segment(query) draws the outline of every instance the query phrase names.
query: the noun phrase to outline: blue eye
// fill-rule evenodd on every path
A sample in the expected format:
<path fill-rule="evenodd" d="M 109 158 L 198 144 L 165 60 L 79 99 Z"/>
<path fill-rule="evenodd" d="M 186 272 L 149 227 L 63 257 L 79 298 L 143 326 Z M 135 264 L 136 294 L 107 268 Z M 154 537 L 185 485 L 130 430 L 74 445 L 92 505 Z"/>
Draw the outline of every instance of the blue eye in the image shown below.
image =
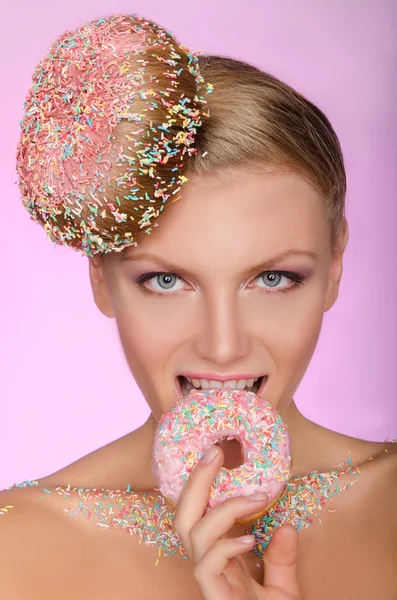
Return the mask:
<path fill-rule="evenodd" d="M 279 273 L 269 272 L 268 274 L 267 272 L 263 274 L 262 273 L 261 278 L 264 283 L 266 283 L 265 280 L 266 278 L 270 279 L 271 288 L 272 287 L 276 287 L 280 280 L 283 276 Z"/>
<path fill-rule="evenodd" d="M 298 273 L 294 273 L 290 271 L 264 271 L 254 281 L 260 280 L 264 283 L 266 283 L 266 278 L 270 284 L 270 288 L 266 286 L 266 291 L 272 294 L 276 292 L 281 292 L 284 294 L 289 291 L 304 283 L 305 279 L 303 276 Z M 292 281 L 292 285 L 288 285 L 284 287 L 280 287 L 277 285 L 283 277 Z"/>
<path fill-rule="evenodd" d="M 266 271 L 261 274 L 255 281 L 259 280 L 266 284 L 266 288 L 270 291 L 275 290 L 275 291 L 286 292 L 293 288 L 302 283 L 304 278 L 300 275 L 296 273 L 289 272 L 283 271 Z M 283 278 L 292 281 L 292 285 L 289 285 L 281 287 L 279 286 L 280 282 Z"/>
<path fill-rule="evenodd" d="M 166 295 L 166 293 L 162 294 L 161 290 L 167 291 L 168 290 L 173 290 L 168 295 L 171 293 L 175 293 L 174 286 L 175 288 L 175 282 L 182 280 L 178 276 L 172 273 L 166 272 L 149 272 L 151 273 L 146 273 L 137 278 L 136 283 L 141 286 L 148 288 L 152 293 Z M 145 283 L 152 280 L 157 281 L 159 287 L 157 289 L 144 286 Z"/>
<path fill-rule="evenodd" d="M 156 277 L 161 288 L 168 289 L 172 288 L 172 287 L 175 282 L 177 278 L 174 274 L 166 273 L 162 273 L 164 274 L 157 275 Z"/>
<path fill-rule="evenodd" d="M 183 283 L 183 279 L 175 274 L 168 272 L 150 272 L 139 276 L 136 280 L 136 284 L 144 288 L 150 293 L 160 295 L 170 295 L 175 294 L 184 289 L 184 286 L 177 288 L 174 286 L 178 281 Z M 266 284 L 265 287 L 259 285 L 258 287 L 270 293 L 280 292 L 285 293 L 298 286 L 304 283 L 305 278 L 297 273 L 285 271 L 265 271 L 256 278 L 253 283 L 260 281 Z M 281 287 L 278 285 L 283 278 L 292 281 L 292 285 Z M 153 280 L 157 282 L 158 287 L 148 287 L 146 283 Z"/>

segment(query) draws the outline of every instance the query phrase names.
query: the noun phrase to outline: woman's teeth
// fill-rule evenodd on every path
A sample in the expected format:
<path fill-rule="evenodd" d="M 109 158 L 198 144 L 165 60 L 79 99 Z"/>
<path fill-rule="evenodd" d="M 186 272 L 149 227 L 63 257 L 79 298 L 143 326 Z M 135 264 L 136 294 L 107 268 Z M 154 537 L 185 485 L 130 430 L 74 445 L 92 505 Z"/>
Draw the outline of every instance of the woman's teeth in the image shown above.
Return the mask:
<path fill-rule="evenodd" d="M 181 388 L 183 392 L 187 393 L 192 389 L 207 389 L 214 388 L 227 389 L 225 388 L 243 390 L 253 392 L 258 392 L 261 377 L 254 379 L 247 379 L 233 380 L 222 382 L 214 380 L 187 378 L 183 376 L 181 378 Z"/>

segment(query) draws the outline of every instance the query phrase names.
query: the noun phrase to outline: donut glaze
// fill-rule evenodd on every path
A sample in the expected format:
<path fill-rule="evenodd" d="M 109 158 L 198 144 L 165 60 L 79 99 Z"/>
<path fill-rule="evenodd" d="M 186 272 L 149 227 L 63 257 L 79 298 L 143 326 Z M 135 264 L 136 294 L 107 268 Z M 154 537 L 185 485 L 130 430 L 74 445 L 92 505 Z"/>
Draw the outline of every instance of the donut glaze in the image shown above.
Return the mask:
<path fill-rule="evenodd" d="M 222 389 L 193 390 L 178 402 L 160 419 L 154 437 L 152 451 L 152 468 L 161 493 L 169 500 L 174 507 L 178 504 L 181 492 L 192 470 L 204 455 L 218 440 L 236 438 L 241 442 L 243 463 L 233 469 L 221 468 L 210 490 L 207 510 L 234 496 L 246 496 L 263 491 L 268 495 L 269 503 L 260 514 L 267 512 L 277 501 L 291 476 L 291 443 L 286 424 L 282 420 L 278 412 L 266 401 L 253 393 L 242 390 Z"/>

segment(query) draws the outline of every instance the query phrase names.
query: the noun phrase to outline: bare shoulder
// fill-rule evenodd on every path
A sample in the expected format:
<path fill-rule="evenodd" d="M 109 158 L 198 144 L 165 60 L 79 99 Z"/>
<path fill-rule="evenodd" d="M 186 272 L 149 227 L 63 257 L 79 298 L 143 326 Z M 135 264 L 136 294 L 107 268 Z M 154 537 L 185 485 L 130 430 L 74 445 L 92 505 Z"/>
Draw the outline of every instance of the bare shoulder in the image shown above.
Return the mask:
<path fill-rule="evenodd" d="M 179 552 L 158 562 L 159 552 L 153 545 L 142 544 L 139 535 L 132 535 L 128 527 L 106 527 L 96 527 L 93 519 L 77 518 L 71 514 L 69 498 L 66 505 L 59 488 L 49 489 L 40 485 L 34 488 L 15 489 L 0 492 L 0 506 L 4 509 L 0 517 L 0 598 L 10 600 L 54 600 L 54 589 L 58 600 L 77 600 L 95 597 L 99 600 L 133 597 L 152 599 L 160 597 L 182 600 L 188 596 L 193 600 L 202 600 L 190 569 Z M 107 498 L 104 506 L 110 503 Z"/>
<path fill-rule="evenodd" d="M 367 480 L 372 482 L 382 496 L 385 491 L 390 495 L 391 499 L 397 500 L 397 443 L 386 444 L 381 452 L 366 462 L 366 468 L 370 476 Z"/>
<path fill-rule="evenodd" d="M 390 522 L 394 527 L 394 537 L 395 559 L 397 565 L 397 513 L 396 509 L 397 503 L 397 443 L 394 443 L 392 448 L 387 451 L 389 457 L 387 467 L 385 464 L 384 473 L 386 478 L 385 489 L 386 493 L 389 497 L 389 500 L 386 504 L 388 511 L 388 515 Z M 383 484 L 379 481 L 381 489 Z"/>
<path fill-rule="evenodd" d="M 70 518 L 64 509 L 64 505 L 53 495 L 46 493 L 46 489 L 39 485 L 36 487 L 14 488 L 0 492 L 0 505 L 2 512 L 0 519 L 0 597 L 9 600 L 47 600 L 54 599 L 52 590 L 57 589 L 58 600 L 68 597 L 85 597 L 76 595 L 76 582 L 79 582 L 79 593 L 84 591 L 89 596 L 87 586 L 93 583 L 93 572 L 100 563 L 95 542 L 77 520 Z M 86 579 L 81 577 L 85 570 L 87 574 Z"/>
<path fill-rule="evenodd" d="M 30 482 L 25 485 L 22 484 L 6 489 L 0 491 L 0 552 L 4 552 L 4 542 L 11 537 L 15 540 L 22 539 L 23 535 L 28 534 L 34 530 L 34 525 L 37 520 L 45 515 L 45 507 L 38 501 L 43 492 L 39 487 L 37 481 L 33 486 Z"/>
<path fill-rule="evenodd" d="M 29 582 L 29 597 L 33 600 L 40 597 L 39 592 L 35 587 L 43 570 L 43 558 L 47 559 L 48 547 L 46 533 L 51 530 L 58 531 L 58 519 L 47 507 L 39 502 L 39 493 L 37 489 L 28 487 L 24 488 L 14 487 L 13 489 L 0 491 L 0 597 L 12 600 L 27 597 L 27 582 Z"/>
<path fill-rule="evenodd" d="M 385 445 L 379 453 L 369 458 L 363 462 L 360 468 L 360 483 L 356 490 L 360 492 L 363 499 L 363 505 L 364 511 L 368 506 L 372 513 L 376 505 L 382 513 L 377 515 L 377 518 L 387 519 L 397 530 L 397 511 L 394 510 L 397 503 L 397 443 L 391 443 Z"/>
<path fill-rule="evenodd" d="M 299 566 L 303 598 L 319 598 L 318 591 L 322 590 L 321 596 L 323 600 L 338 598 L 358 598 L 374 600 L 379 598 L 390 600 L 397 598 L 397 578 L 396 574 L 397 554 L 397 519 L 395 507 L 397 503 L 397 456 L 392 448 L 385 448 L 382 452 L 361 462 L 358 474 L 348 475 L 338 481 L 338 488 L 345 491 L 332 496 L 315 519 L 312 526 L 301 532 L 300 541 L 301 562 Z"/>

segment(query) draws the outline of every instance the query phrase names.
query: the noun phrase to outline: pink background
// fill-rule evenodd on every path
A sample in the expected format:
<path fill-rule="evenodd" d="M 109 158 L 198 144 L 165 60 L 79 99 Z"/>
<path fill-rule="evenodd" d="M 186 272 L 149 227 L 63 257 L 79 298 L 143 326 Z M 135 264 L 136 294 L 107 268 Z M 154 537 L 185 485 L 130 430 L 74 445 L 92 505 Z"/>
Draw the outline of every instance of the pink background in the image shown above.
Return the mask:
<path fill-rule="evenodd" d="M 340 298 L 332 310 L 326 314 L 317 350 L 295 397 L 302 412 L 314 421 L 345 434 L 377 441 L 397 439 L 396 264 L 397 260 L 396 211 L 396 117 L 397 3 L 385 0 L 298 0 L 203 0 L 193 3 L 170 0 L 143 1 L 71 0 L 61 3 L 45 0 L 33 2 L 6 2 L 1 41 L 2 184 L 0 254 L 1 301 L 0 456 L 0 489 L 23 480 L 41 478 L 138 427 L 148 417 L 148 408 L 126 365 L 114 321 L 104 318 L 94 305 L 88 278 L 88 260 L 67 248 L 54 248 L 38 225 L 33 224 L 20 203 L 15 170 L 15 153 L 24 101 L 34 68 L 55 37 L 88 21 L 112 13 L 140 13 L 173 30 L 180 41 L 197 50 L 228 55 L 254 63 L 296 87 L 324 111 L 334 125 L 344 151 L 348 180 L 347 213 L 350 226 L 350 241 L 346 252 Z"/>

